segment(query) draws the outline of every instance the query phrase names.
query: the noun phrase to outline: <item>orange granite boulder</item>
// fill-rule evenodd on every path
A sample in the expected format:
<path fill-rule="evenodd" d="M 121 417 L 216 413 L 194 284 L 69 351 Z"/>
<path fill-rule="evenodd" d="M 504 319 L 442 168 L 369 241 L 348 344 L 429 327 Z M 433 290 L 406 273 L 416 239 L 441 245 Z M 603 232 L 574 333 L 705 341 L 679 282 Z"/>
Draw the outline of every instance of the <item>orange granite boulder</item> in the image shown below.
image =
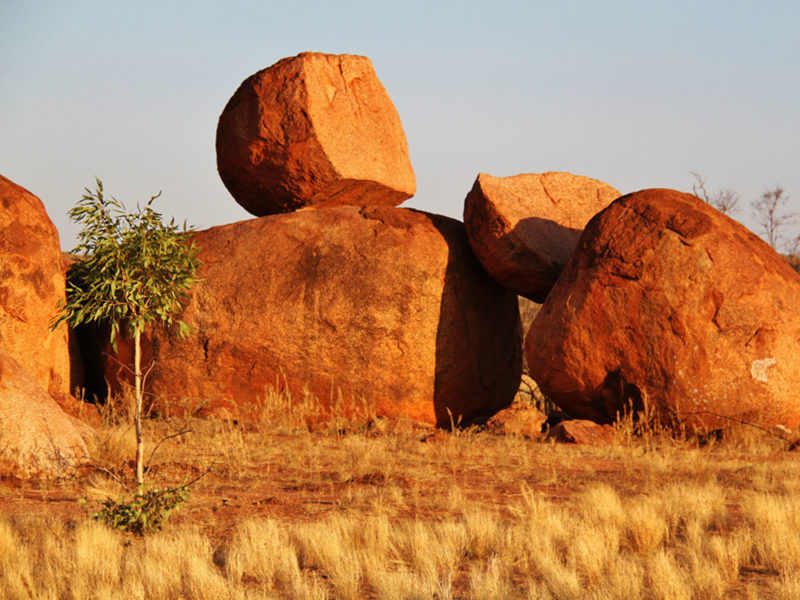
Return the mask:
<path fill-rule="evenodd" d="M 521 334 L 516 296 L 489 278 L 472 253 L 461 223 L 445 217 L 394 207 L 367 208 L 341 207 L 297 212 L 244 221 L 199 232 L 193 238 L 202 261 L 201 282 L 196 285 L 181 317 L 196 333 L 184 340 L 157 328 L 143 338 L 145 360 L 156 359 L 146 382 L 160 412 L 183 410 L 207 400 L 206 411 L 228 410 L 233 415 L 246 415 L 264 397 L 267 386 L 284 385 L 299 399 L 305 389 L 332 410 L 347 412 L 366 405 L 378 415 L 397 417 L 448 427 L 452 421 L 465 423 L 489 416 L 512 402 L 521 377 Z M 124 362 L 131 349 L 121 342 L 121 355 Z M 107 373 L 112 381 L 118 379 L 109 362 Z"/>
<path fill-rule="evenodd" d="M 501 178 L 481 173 L 465 200 L 464 220 L 468 237 L 477 257 L 490 275 L 505 286 L 519 294 L 536 302 L 542 303 L 570 257 L 587 222 L 620 195 L 616 189 L 598 180 L 562 172 L 549 172 L 542 174 L 524 174 Z"/>
<path fill-rule="evenodd" d="M 216 141 L 218 171 L 226 187 L 240 205 L 256 216 L 288 212 L 309 206 L 396 206 L 415 193 L 416 182 L 409 158 L 406 138 L 397 112 L 367 56 L 306 53 L 283 60 L 247 78 L 228 102 L 219 119 Z"/>
<path fill-rule="evenodd" d="M 649 407 L 666 423 L 697 430 L 718 429 L 740 420 L 764 426 L 780 425 L 792 429 L 800 425 L 800 276 L 765 242 L 733 220 L 693 196 L 671 190 L 651 189 L 623 196 L 590 221 L 573 256 L 531 326 L 525 342 L 529 371 L 546 395 L 575 417 L 607 424 L 622 410 Z"/>

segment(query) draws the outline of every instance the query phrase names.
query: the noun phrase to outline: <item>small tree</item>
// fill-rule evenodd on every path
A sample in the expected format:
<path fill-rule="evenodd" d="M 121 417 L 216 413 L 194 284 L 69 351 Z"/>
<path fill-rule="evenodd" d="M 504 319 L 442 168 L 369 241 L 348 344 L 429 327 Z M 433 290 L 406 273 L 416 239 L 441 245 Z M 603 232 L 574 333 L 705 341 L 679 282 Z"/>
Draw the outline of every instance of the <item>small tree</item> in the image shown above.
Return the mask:
<path fill-rule="evenodd" d="M 781 249 L 783 237 L 782 231 L 785 226 L 795 224 L 798 217 L 797 213 L 783 211 L 783 206 L 790 198 L 784 194 L 784 189 L 777 184 L 773 189 L 765 191 L 760 198 L 752 202 L 753 216 L 762 228 L 766 240 L 776 251 Z M 790 240 L 788 251 L 793 251 Z"/>
<path fill-rule="evenodd" d="M 141 495 L 143 487 L 143 441 L 142 432 L 143 376 L 141 364 L 141 335 L 146 327 L 157 324 L 169 327 L 176 323 L 181 338 L 192 332 L 188 325 L 175 318 L 188 291 L 195 282 L 199 261 L 196 257 L 198 249 L 186 239 L 190 231 L 184 222 L 182 230 L 172 220 L 165 225 L 152 205 L 161 192 L 132 212 L 127 212 L 123 204 L 114 198 L 104 196 L 102 181 L 97 177 L 94 193 L 87 188 L 82 198 L 68 213 L 72 221 L 83 225 L 78 245 L 72 252 L 86 256 L 70 268 L 67 277 L 67 297 L 53 323 L 53 329 L 64 321 L 72 326 L 96 322 L 110 324 L 110 343 L 116 353 L 120 327 L 127 327 L 134 344 L 134 363 L 133 367 L 135 398 L 136 468 L 137 495 Z"/>
<path fill-rule="evenodd" d="M 695 182 L 692 186 L 692 190 L 694 195 L 712 206 L 724 214 L 730 216 L 734 214 L 738 211 L 739 196 L 735 191 L 728 189 L 721 190 L 712 194 L 707 191 L 705 178 L 700 173 L 692 172 Z"/>

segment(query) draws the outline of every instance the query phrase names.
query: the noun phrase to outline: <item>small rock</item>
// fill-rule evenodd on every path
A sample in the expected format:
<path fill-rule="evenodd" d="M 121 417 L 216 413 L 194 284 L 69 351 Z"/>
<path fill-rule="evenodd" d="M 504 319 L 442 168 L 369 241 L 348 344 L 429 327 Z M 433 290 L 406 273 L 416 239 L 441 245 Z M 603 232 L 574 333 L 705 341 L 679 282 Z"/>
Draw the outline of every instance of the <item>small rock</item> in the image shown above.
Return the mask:
<path fill-rule="evenodd" d="M 593 446 L 598 446 L 609 445 L 613 443 L 615 435 L 613 427 L 607 424 L 603 425 L 587 420 L 574 419 L 560 422 L 556 425 L 548 432 L 547 439 L 565 443 L 572 443 Z"/>
<path fill-rule="evenodd" d="M 546 420 L 545 415 L 528 403 L 522 402 L 514 402 L 511 406 L 498 412 L 487 421 L 486 430 L 492 433 L 527 437 L 537 437 L 541 435 L 543 426 Z"/>

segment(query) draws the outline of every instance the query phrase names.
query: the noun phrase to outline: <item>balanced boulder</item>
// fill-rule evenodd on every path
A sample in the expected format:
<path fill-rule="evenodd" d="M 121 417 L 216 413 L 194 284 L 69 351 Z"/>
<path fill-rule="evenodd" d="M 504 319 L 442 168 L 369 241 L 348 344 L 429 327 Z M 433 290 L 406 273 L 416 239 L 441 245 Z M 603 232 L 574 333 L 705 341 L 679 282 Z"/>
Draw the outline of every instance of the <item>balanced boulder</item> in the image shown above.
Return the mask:
<path fill-rule="evenodd" d="M 298 56 L 284 59 L 246 79 L 228 102 L 219 119 L 216 142 L 218 171 L 225 185 L 238 203 L 251 213 L 258 216 L 288 212 L 307 206 L 334 206 L 343 205 L 376 206 L 397 205 L 414 194 L 416 187 L 415 177 L 409 159 L 407 143 L 398 114 L 368 58 L 362 56 L 303 53 Z"/>
<path fill-rule="evenodd" d="M 183 340 L 158 328 L 143 337 L 144 361 L 155 360 L 146 383 L 159 411 L 177 411 L 207 400 L 206 410 L 229 409 L 233 415 L 245 415 L 263 399 L 268 386 L 286 386 L 297 399 L 306 389 L 326 407 L 346 413 L 364 405 L 379 415 L 403 417 L 443 426 L 489 416 L 512 402 L 521 377 L 521 334 L 516 296 L 489 278 L 473 255 L 460 222 L 444 217 L 393 207 L 368 208 L 338 207 L 276 215 L 209 229 L 194 236 L 202 263 L 201 282 L 195 285 L 181 318 L 195 330 L 193 335 Z M 129 358 L 130 347 L 120 346 L 123 363 Z"/>
<path fill-rule="evenodd" d="M 0 349 L 18 361 L 23 367 L 46 392 L 60 401 L 66 401 L 70 391 L 70 367 L 67 326 L 63 325 L 51 332 L 49 326 L 57 311 L 59 302 L 65 300 L 65 278 L 58 233 L 39 198 L 0 175 Z"/>
<path fill-rule="evenodd" d="M 575 417 L 610 423 L 622 411 L 651 409 L 663 422 L 696 430 L 712 430 L 740 421 L 763 425 L 782 425 L 793 430 L 800 422 L 800 277 L 777 253 L 749 230 L 693 196 L 670 190 L 654 189 L 623 196 L 590 221 L 575 252 L 526 336 L 528 367 L 544 393 Z"/>
<path fill-rule="evenodd" d="M 524 174 L 501 178 L 481 173 L 465 200 L 464 220 L 468 237 L 478 259 L 491 276 L 510 289 L 536 302 L 543 302 L 571 255 L 586 224 L 594 215 L 620 196 L 619 192 L 608 184 L 586 177 L 560 172 L 550 172 L 542 174 Z"/>
<path fill-rule="evenodd" d="M 0 478 L 10 477 L 19 479 L 34 478 L 53 478 L 68 475 L 86 459 L 87 453 L 86 443 L 81 433 L 87 427 L 68 416 L 22 366 L 5 352 L 0 349 Z"/>

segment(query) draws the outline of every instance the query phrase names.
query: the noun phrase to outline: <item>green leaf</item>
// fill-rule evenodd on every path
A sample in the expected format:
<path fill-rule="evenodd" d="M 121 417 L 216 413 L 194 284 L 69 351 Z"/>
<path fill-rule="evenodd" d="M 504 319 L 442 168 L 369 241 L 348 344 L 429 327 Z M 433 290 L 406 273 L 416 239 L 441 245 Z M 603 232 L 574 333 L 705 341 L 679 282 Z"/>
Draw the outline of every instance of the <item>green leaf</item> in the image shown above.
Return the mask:
<path fill-rule="evenodd" d="M 86 258 L 73 265 L 67 273 L 67 301 L 59 307 L 51 326 L 55 327 L 64 322 L 74 326 L 82 323 L 99 322 L 112 323 L 110 338 L 115 349 L 119 321 L 136 317 L 134 329 L 159 321 L 170 325 L 173 316 L 179 312 L 189 290 L 198 280 L 195 275 L 199 263 L 196 246 L 188 241 L 186 222 L 181 232 L 172 221 L 166 225 L 152 206 L 161 193 L 152 196 L 143 207 L 138 205 L 135 211 L 127 212 L 123 204 L 112 196 L 105 196 L 101 179 L 95 178 L 95 191 L 85 188 L 83 197 L 68 213 L 72 221 L 84 225 L 78 236 L 80 242 L 73 252 L 86 253 Z M 192 329 L 179 326 L 179 336 L 188 335 Z"/>

